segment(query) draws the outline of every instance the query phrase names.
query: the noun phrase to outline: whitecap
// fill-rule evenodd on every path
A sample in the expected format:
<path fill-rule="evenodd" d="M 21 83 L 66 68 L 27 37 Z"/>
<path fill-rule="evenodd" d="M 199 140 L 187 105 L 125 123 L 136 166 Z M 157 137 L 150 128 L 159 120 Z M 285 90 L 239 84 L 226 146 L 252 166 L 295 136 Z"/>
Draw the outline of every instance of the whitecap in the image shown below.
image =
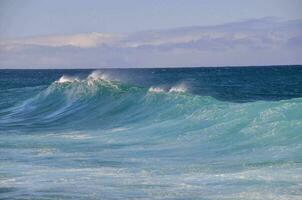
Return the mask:
<path fill-rule="evenodd" d="M 157 93 L 164 92 L 166 91 L 162 88 L 158 87 L 150 87 L 148 91 L 151 92 Z"/>
<path fill-rule="evenodd" d="M 118 127 L 116 128 L 110 129 L 109 131 L 114 133 L 115 132 L 119 132 L 128 130 L 128 128 L 122 127 Z"/>
<path fill-rule="evenodd" d="M 41 156 L 47 156 L 52 155 L 58 150 L 54 148 L 42 148 L 38 150 L 38 155 Z"/>
<path fill-rule="evenodd" d="M 94 71 L 87 77 L 88 81 L 90 79 L 94 80 L 98 80 L 102 79 L 100 80 L 105 80 L 109 81 L 110 80 L 108 75 L 98 70 Z"/>
<path fill-rule="evenodd" d="M 169 89 L 169 93 L 175 92 L 178 93 L 182 93 L 187 92 L 187 88 L 185 84 L 182 84 L 174 86 Z"/>
<path fill-rule="evenodd" d="M 78 140 L 82 140 L 94 138 L 92 137 L 91 136 L 87 134 L 75 133 L 72 133 L 68 134 L 63 134 L 59 136 L 66 139 Z"/>
<path fill-rule="evenodd" d="M 60 83 L 67 83 L 70 82 L 68 83 L 73 82 L 79 82 L 80 80 L 76 77 L 72 77 L 64 75 L 60 78 L 60 79 L 55 82 Z"/>

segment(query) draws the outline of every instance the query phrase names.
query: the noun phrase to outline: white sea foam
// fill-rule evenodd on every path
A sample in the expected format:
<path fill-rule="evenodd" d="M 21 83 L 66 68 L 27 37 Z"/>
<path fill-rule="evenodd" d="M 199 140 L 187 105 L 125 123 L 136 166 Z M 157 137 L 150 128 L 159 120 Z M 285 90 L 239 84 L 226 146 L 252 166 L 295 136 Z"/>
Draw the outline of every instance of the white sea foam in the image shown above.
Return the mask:
<path fill-rule="evenodd" d="M 100 71 L 93 71 L 87 78 L 86 80 L 90 81 L 91 80 L 104 80 L 108 81 L 110 80 L 108 76 L 109 75 L 107 75 Z M 82 81 L 77 77 L 75 77 L 64 75 L 58 80 L 54 82 L 59 83 L 77 82 Z"/>
<path fill-rule="evenodd" d="M 166 91 L 162 88 L 158 87 L 150 87 L 148 91 L 151 92 L 157 93 L 164 92 Z"/>
<path fill-rule="evenodd" d="M 109 131 L 113 132 L 117 132 L 124 131 L 128 130 L 128 128 L 122 127 L 117 127 L 119 128 L 114 128 Z"/>
<path fill-rule="evenodd" d="M 88 81 L 90 79 L 94 80 L 98 80 L 100 79 L 109 81 L 110 80 L 108 75 L 98 70 L 94 71 L 87 77 Z"/>
<path fill-rule="evenodd" d="M 182 84 L 174 86 L 169 89 L 169 93 L 175 92 L 178 93 L 183 93 L 187 91 L 187 88 L 185 84 Z"/>
<path fill-rule="evenodd" d="M 42 148 L 38 150 L 38 155 L 41 156 L 45 156 L 52 155 L 58 150 L 54 148 Z"/>
<path fill-rule="evenodd" d="M 60 137 L 67 139 L 78 140 L 82 140 L 89 139 L 93 138 L 93 137 L 87 134 L 79 133 L 75 132 L 71 132 L 73 133 L 61 134 Z"/>
<path fill-rule="evenodd" d="M 55 82 L 59 83 L 63 83 L 72 82 L 76 82 L 80 81 L 79 78 L 75 77 L 71 77 L 69 76 L 63 75 L 60 79 Z"/>
<path fill-rule="evenodd" d="M 109 77 L 109 75 L 102 72 L 98 70 L 94 71 L 86 78 L 88 79 L 86 79 L 89 86 L 93 86 L 95 83 L 95 81 L 103 81 L 107 83 L 105 84 L 107 84 L 115 88 L 115 89 L 119 89 L 118 85 L 117 85 L 113 82 L 112 81 L 111 77 Z"/>
<path fill-rule="evenodd" d="M 148 91 L 150 92 L 157 93 L 165 92 L 174 93 L 182 93 L 187 92 L 187 86 L 184 84 L 180 84 L 172 87 L 168 90 L 165 89 L 161 87 L 150 87 Z"/>

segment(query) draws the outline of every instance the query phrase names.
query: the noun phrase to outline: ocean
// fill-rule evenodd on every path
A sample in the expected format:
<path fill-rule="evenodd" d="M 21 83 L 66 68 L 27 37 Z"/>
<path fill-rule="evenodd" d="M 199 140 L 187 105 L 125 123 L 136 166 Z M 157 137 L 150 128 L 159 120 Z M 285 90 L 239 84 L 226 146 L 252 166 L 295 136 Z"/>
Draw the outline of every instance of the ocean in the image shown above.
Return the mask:
<path fill-rule="evenodd" d="M 0 70 L 0 199 L 170 199 L 302 199 L 302 66 L 265 66 L 259 67 L 182 68 L 141 69 L 23 70 Z"/>

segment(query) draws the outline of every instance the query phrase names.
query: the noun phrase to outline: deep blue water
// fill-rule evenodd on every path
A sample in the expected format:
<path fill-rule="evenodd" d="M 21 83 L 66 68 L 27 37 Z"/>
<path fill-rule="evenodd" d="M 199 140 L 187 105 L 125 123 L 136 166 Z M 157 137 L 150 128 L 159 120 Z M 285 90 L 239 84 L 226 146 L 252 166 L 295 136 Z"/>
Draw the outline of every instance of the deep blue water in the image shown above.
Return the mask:
<path fill-rule="evenodd" d="M 246 67 L 163 69 L 44 70 L 0 70 L 0 199 L 302 199 L 302 66 L 271 67 Z"/>

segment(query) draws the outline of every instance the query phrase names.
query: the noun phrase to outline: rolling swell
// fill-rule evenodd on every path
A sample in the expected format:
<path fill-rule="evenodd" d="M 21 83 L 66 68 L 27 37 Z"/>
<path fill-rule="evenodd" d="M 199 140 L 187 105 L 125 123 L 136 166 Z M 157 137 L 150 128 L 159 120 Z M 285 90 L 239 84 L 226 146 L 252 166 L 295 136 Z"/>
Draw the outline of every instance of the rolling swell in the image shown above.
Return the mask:
<path fill-rule="evenodd" d="M 231 142 L 243 139 L 242 143 L 247 143 L 251 137 L 254 143 L 268 145 L 278 141 L 282 143 L 293 142 L 302 137 L 298 133 L 302 126 L 302 99 L 299 98 L 272 102 L 263 101 L 246 103 L 237 103 L 223 102 L 207 96 L 192 95 L 182 87 L 177 86 L 166 89 L 156 87 L 146 88 L 125 84 L 121 82 L 109 80 L 97 72 L 93 72 L 85 79 L 64 76 L 59 79 L 33 97 L 26 100 L 22 103 L 5 110 L 6 114 L 1 121 L 4 128 L 6 124 L 9 128 L 14 127 L 23 129 L 29 127 L 33 131 L 43 129 L 75 129 L 79 130 L 108 129 L 121 127 L 125 125 L 148 129 L 153 133 L 152 129 L 160 129 L 175 136 L 180 135 L 189 135 L 193 138 L 195 132 L 204 136 L 208 134 L 208 138 L 215 138 L 226 143 L 230 140 Z"/>
<path fill-rule="evenodd" d="M 92 191 L 97 192 L 97 197 L 112 197 L 113 192 L 115 198 L 130 198 L 139 195 L 155 199 L 168 198 L 196 198 L 202 195 L 210 199 L 237 198 L 250 199 L 275 199 L 280 197 L 285 199 L 298 197 L 301 193 L 302 136 L 300 132 L 302 128 L 302 99 L 298 98 L 278 101 L 259 101 L 243 103 L 220 101 L 208 96 L 195 95 L 183 84 L 165 88 L 155 85 L 151 87 L 142 87 L 111 80 L 103 74 L 95 72 L 82 79 L 65 75 L 25 100 L 0 112 L 0 134 L 5 140 L 1 145 L 8 149 L 14 148 L 14 137 L 17 133 L 21 138 L 15 152 L 16 166 L 27 167 L 29 176 L 33 178 L 31 185 L 33 192 L 29 194 L 21 189 L 29 184 L 26 176 L 17 179 L 19 186 L 16 196 L 25 194 L 37 197 L 56 194 L 58 198 L 79 198 L 74 193 L 74 188 L 81 191 L 82 198 L 89 197 Z M 54 185 L 54 175 L 65 180 Z M 16 182 L 8 182 L 7 186 L 14 186 Z M 47 166 L 46 172 L 39 167 Z M 9 160 L 10 154 L 3 157 Z M 85 180 L 80 178 L 84 175 L 87 176 Z M 35 178 L 34 174 L 39 174 L 39 178 Z M 86 187 L 77 188 L 78 184 Z"/>

